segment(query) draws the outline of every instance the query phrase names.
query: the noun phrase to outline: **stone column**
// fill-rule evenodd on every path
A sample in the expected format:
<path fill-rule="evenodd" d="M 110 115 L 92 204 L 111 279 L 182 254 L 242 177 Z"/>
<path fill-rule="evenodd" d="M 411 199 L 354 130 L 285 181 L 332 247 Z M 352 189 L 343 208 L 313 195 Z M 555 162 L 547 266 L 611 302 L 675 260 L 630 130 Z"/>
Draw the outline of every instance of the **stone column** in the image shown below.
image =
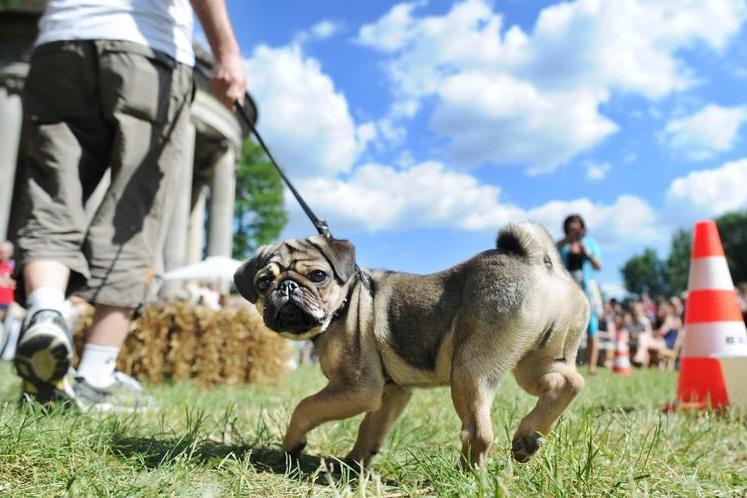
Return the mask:
<path fill-rule="evenodd" d="M 20 95 L 12 93 L 4 86 L 0 86 L 0 240 L 4 240 L 7 236 L 13 192 L 22 124 L 22 105 Z"/>
<path fill-rule="evenodd" d="M 208 188 L 204 187 L 199 189 L 190 217 L 187 241 L 187 264 L 192 264 L 202 260 L 204 242 L 205 240 L 205 220 L 207 189 Z"/>
<path fill-rule="evenodd" d="M 235 167 L 236 155 L 234 149 L 228 145 L 225 151 L 218 159 L 214 167 L 210 198 L 210 202 L 208 246 L 208 256 L 222 255 L 230 258 L 232 251 L 233 221 L 233 212 L 235 197 Z"/>
<path fill-rule="evenodd" d="M 174 197 L 172 211 L 168 225 L 165 243 L 163 248 L 164 270 L 166 272 L 185 265 L 187 253 L 187 238 L 191 201 L 193 173 L 195 141 L 196 131 L 194 125 L 190 122 L 187 128 L 184 140 L 184 147 L 182 163 L 176 176 L 173 193 Z M 173 282 L 165 281 L 161 292 L 163 296 L 169 298 L 174 296 L 182 286 L 183 282 Z"/>

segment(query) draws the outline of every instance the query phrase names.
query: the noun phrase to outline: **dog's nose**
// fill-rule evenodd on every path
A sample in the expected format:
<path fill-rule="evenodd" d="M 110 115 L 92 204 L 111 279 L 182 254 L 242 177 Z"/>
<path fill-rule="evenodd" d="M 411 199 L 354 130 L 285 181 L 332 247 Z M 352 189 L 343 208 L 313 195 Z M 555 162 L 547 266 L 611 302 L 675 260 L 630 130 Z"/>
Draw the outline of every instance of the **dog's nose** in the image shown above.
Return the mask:
<path fill-rule="evenodd" d="M 293 280 L 288 279 L 281 282 L 278 287 L 278 290 L 288 296 L 295 290 L 300 286 Z"/>

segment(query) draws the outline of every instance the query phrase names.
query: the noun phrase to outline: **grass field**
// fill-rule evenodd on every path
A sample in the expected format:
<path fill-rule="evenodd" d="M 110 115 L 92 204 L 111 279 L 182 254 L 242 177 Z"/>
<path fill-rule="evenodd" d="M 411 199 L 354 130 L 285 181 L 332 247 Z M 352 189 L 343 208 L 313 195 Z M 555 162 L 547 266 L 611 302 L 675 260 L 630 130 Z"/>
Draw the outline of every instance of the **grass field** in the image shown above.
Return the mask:
<path fill-rule="evenodd" d="M 190 384 L 162 385 L 149 389 L 159 400 L 161 411 L 135 417 L 111 416 L 100 418 L 69 412 L 43 413 L 16 408 L 17 381 L 7 363 L 0 366 L 0 496 L 392 496 L 747 496 L 747 423 L 736 414 L 680 413 L 664 416 L 660 407 L 673 396 L 677 374 L 657 371 L 638 372 L 626 379 L 603 372 L 591 379 L 539 453 L 529 464 L 518 464 L 509 459 L 510 437 L 518 422 L 534 401 L 507 378 L 494 404 L 493 416 L 496 438 L 487 468 L 478 473 L 458 471 L 458 422 L 446 389 L 419 390 L 392 432 L 372 471 L 359 477 L 349 472 L 330 475 L 321 462 L 331 456 L 342 456 L 351 447 L 360 418 L 324 425 L 311 434 L 306 454 L 295 467 L 287 467 L 278 443 L 295 402 L 323 385 L 323 379 L 316 369 L 308 368 L 291 373 L 283 387 L 225 387 L 202 391 Z"/>

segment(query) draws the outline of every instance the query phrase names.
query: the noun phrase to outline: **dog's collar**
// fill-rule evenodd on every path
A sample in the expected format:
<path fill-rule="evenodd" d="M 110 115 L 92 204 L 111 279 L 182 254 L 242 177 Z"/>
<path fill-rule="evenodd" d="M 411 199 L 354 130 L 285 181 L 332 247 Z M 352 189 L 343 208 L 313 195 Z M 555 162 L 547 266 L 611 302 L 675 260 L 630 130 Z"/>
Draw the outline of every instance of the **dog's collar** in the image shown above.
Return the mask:
<path fill-rule="evenodd" d="M 343 315 L 344 315 L 346 311 L 348 306 L 349 298 L 350 294 L 349 293 L 343 301 L 340 307 L 333 313 L 332 322 L 336 321 L 338 319 Z"/>
<path fill-rule="evenodd" d="M 353 291 L 355 287 L 355 281 L 351 282 L 346 296 L 339 307 L 333 314 L 331 322 L 333 322 L 337 320 L 345 314 L 352 296 Z M 356 266 L 356 271 L 353 278 L 357 280 L 362 280 L 360 268 Z"/>

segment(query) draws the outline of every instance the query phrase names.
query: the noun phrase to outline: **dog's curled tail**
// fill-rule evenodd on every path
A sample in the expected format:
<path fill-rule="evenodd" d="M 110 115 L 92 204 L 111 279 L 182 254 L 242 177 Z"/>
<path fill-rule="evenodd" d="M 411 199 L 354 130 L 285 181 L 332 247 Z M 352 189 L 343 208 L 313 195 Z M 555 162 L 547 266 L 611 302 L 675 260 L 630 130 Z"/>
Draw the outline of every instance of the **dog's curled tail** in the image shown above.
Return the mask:
<path fill-rule="evenodd" d="M 550 235 L 544 227 L 536 223 L 527 221 L 509 224 L 499 231 L 496 242 L 498 251 L 507 254 L 528 259 L 530 262 L 538 264 L 552 265 L 554 258 L 553 256 L 557 254 L 556 248 Z"/>

